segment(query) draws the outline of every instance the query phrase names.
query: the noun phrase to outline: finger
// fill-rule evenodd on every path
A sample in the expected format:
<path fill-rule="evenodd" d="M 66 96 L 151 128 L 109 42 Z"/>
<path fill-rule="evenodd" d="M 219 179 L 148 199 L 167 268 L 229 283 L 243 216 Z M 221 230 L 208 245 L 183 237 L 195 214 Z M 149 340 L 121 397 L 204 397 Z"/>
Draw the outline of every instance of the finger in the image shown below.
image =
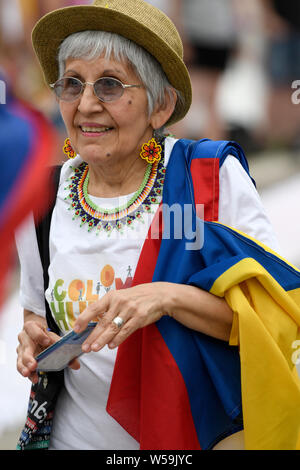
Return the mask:
<path fill-rule="evenodd" d="M 109 297 L 107 293 L 103 298 L 98 301 L 93 303 L 86 308 L 78 317 L 75 322 L 73 329 L 77 334 L 85 330 L 89 322 L 95 320 L 99 316 L 107 311 L 109 304 Z"/>
<path fill-rule="evenodd" d="M 28 377 L 30 381 L 34 384 L 36 384 L 38 381 L 38 374 L 36 372 L 32 372 Z"/>
<path fill-rule="evenodd" d="M 27 377 L 28 372 L 29 372 L 27 368 L 23 363 L 21 356 L 18 356 L 17 359 L 17 370 L 23 377 Z"/>
<path fill-rule="evenodd" d="M 19 344 L 17 350 L 18 353 L 22 353 L 23 350 L 27 347 L 31 347 L 33 351 L 36 347 L 36 345 L 34 342 L 23 329 L 19 334 L 18 337 Z"/>
<path fill-rule="evenodd" d="M 35 346 L 33 353 L 32 351 L 32 347 L 30 348 L 28 347 L 24 349 L 23 354 L 23 362 L 26 367 L 32 372 L 36 370 L 38 364 L 36 360 L 36 356 L 46 348 L 37 345 L 33 345 Z M 48 346 L 53 344 L 57 342 L 60 338 L 57 334 L 50 332 L 48 332 L 49 345 Z"/>
<path fill-rule="evenodd" d="M 117 348 L 126 339 L 136 330 L 137 330 L 137 327 L 134 327 L 134 321 L 131 319 L 123 325 L 122 328 L 119 328 L 116 334 L 107 342 L 107 346 L 111 349 Z"/>
<path fill-rule="evenodd" d="M 22 331 L 18 336 L 19 341 L 20 343 L 17 348 L 18 359 L 17 364 L 20 364 L 20 370 L 22 366 L 27 367 L 25 368 L 32 367 L 33 367 L 35 362 L 34 356 L 37 348 L 36 344 L 34 343 L 24 331 Z"/>
<path fill-rule="evenodd" d="M 115 335 L 108 343 L 108 348 L 113 349 L 117 347 L 123 342 L 132 334 L 136 331 L 139 327 L 134 319 L 129 319 L 118 331 Z"/>
<path fill-rule="evenodd" d="M 24 324 L 24 330 L 30 338 L 35 343 L 39 345 L 45 346 L 45 347 L 50 345 L 51 344 L 51 340 L 46 329 L 46 327 L 44 327 L 38 323 L 33 321 L 29 321 Z"/>
<path fill-rule="evenodd" d="M 79 360 L 76 358 L 74 358 L 68 365 L 71 369 L 75 370 L 79 370 L 81 366 Z"/>
<path fill-rule="evenodd" d="M 103 348 L 107 344 L 114 342 L 116 337 L 119 335 L 121 330 L 123 330 L 123 335 L 124 339 L 130 335 L 133 330 L 132 329 L 131 324 L 135 322 L 127 321 L 119 315 L 118 317 L 124 319 L 124 324 L 120 327 L 112 321 L 110 323 L 108 326 L 98 337 L 91 345 L 91 350 L 96 352 Z"/>
<path fill-rule="evenodd" d="M 27 364 L 23 361 L 23 357 L 22 356 L 18 356 L 17 361 L 17 369 L 20 374 L 24 377 L 30 378 L 33 373 L 34 376 L 34 371 L 36 368 L 36 362 L 34 361 L 30 362 Z"/>
<path fill-rule="evenodd" d="M 50 341 L 50 344 L 48 345 L 51 345 L 55 343 L 61 339 L 61 337 L 55 333 L 50 331 L 47 331 L 47 335 Z"/>
<path fill-rule="evenodd" d="M 125 319 L 125 323 L 119 328 L 118 327 L 115 334 L 108 343 L 108 348 L 112 349 L 119 346 L 123 342 L 132 334 L 138 329 L 146 326 L 150 324 L 149 319 L 149 315 L 143 311 L 143 312 L 136 310 L 136 315 L 132 316 L 127 313 L 127 318 L 122 315 L 119 316 L 124 319 Z"/>
<path fill-rule="evenodd" d="M 110 324 L 112 319 L 116 315 L 112 312 L 108 311 L 106 313 L 101 316 L 101 320 L 100 317 L 98 323 L 95 327 L 91 332 L 83 344 L 91 344 L 98 336 L 102 334 L 103 330 L 104 332 Z"/>
<path fill-rule="evenodd" d="M 98 350 L 106 344 L 107 338 L 111 339 L 116 333 L 118 329 L 116 325 L 112 323 L 114 318 L 118 316 L 118 312 L 114 311 L 108 310 L 91 333 L 84 342 L 81 349 L 85 352 L 90 352 L 92 349 L 92 344 L 104 345 L 92 350 Z M 128 316 L 123 315 L 124 322 L 126 321 Z"/>
<path fill-rule="evenodd" d="M 28 376 L 29 373 L 35 371 L 37 366 L 37 362 L 35 358 L 37 354 L 41 352 L 44 348 L 36 344 L 28 335 L 24 330 L 19 335 L 19 339 L 20 343 L 18 347 L 17 346 L 18 359 L 20 366 L 20 371 L 23 371 L 22 375 Z M 60 337 L 53 333 L 49 333 L 49 340 L 50 344 L 56 342 Z"/>
<path fill-rule="evenodd" d="M 83 343 L 82 346 L 82 351 L 86 353 L 91 351 L 91 345 L 98 337 L 102 332 L 103 330 L 103 326 L 98 323 L 98 325 L 94 328 L 90 334 Z"/>
<path fill-rule="evenodd" d="M 35 370 L 37 366 L 37 361 L 36 361 L 34 356 L 31 354 L 25 351 L 25 352 L 22 359 L 24 367 L 25 367 L 31 372 Z"/>

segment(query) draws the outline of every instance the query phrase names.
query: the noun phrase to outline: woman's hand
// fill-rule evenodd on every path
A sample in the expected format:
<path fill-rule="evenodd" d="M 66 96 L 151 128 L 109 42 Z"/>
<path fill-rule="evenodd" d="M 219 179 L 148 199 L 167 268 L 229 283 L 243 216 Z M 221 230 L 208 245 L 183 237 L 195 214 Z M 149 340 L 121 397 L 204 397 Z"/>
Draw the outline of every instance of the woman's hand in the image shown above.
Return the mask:
<path fill-rule="evenodd" d="M 233 318 L 233 313 L 225 300 L 194 286 L 163 282 L 146 283 L 127 289 L 111 291 L 99 300 L 90 305 L 77 319 L 74 325 L 74 332 L 82 332 L 87 326 L 90 321 L 100 320 L 98 324 L 83 344 L 82 348 L 83 352 L 98 351 L 106 345 L 111 348 L 117 347 L 136 330 L 157 321 L 164 315 L 170 316 L 180 323 L 189 328 L 221 340 L 229 341 Z M 120 328 L 112 321 L 118 316 L 124 321 Z"/>
<path fill-rule="evenodd" d="M 25 320 L 23 328 L 18 336 L 19 344 L 17 348 L 17 370 L 22 376 L 27 377 L 34 383 L 37 383 L 38 377 L 36 370 L 37 366 L 37 361 L 35 360 L 35 356 L 54 343 L 58 341 L 60 337 L 54 333 L 47 331 L 46 323 L 43 318 L 27 311 L 27 317 L 31 318 L 26 321 L 26 312 L 25 315 Z M 79 361 L 75 359 L 68 365 L 74 369 L 78 369 L 80 366 Z"/>
<path fill-rule="evenodd" d="M 111 348 L 117 347 L 136 330 L 158 321 L 164 315 L 169 314 L 166 310 L 167 289 L 168 283 L 160 282 L 144 284 L 126 289 L 110 291 L 99 300 L 90 305 L 78 318 L 74 325 L 74 332 L 82 332 L 87 326 L 89 322 L 99 318 L 99 323 L 83 344 L 82 348 L 84 352 L 94 351 L 98 351 L 107 344 Z M 113 321 L 118 316 L 123 320 L 123 324 L 120 329 Z"/>

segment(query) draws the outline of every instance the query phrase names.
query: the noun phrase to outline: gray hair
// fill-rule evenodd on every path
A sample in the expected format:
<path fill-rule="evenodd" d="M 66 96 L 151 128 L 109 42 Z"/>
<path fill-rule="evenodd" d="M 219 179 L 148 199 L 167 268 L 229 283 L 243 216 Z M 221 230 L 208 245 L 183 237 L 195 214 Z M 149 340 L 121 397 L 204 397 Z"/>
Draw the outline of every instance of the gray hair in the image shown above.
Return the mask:
<path fill-rule="evenodd" d="M 171 86 L 162 68 L 156 59 L 142 47 L 122 36 L 113 33 L 101 31 L 81 31 L 73 34 L 67 37 L 62 43 L 59 49 L 58 57 L 59 71 L 59 78 L 64 74 L 66 60 L 70 58 L 84 58 L 91 60 L 105 54 L 105 58 L 109 59 L 112 57 L 116 60 L 122 62 L 127 59 L 147 90 L 148 106 L 149 117 L 152 113 L 156 104 L 163 105 L 165 100 L 165 92 L 169 93 L 170 96 L 173 100 L 172 89 L 174 89 L 178 99 L 181 99 L 180 93 Z M 163 127 L 155 132 L 159 135 L 164 134 L 165 128 Z"/>

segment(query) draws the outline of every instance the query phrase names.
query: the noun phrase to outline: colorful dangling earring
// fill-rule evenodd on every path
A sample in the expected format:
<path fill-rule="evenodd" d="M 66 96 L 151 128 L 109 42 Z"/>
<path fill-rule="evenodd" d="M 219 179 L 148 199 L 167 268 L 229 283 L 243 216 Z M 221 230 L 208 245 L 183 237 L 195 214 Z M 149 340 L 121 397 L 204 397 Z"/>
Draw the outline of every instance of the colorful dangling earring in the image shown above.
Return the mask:
<path fill-rule="evenodd" d="M 63 151 L 66 156 L 70 159 L 74 159 L 76 156 L 76 154 L 74 150 L 71 145 L 70 139 L 68 138 L 67 138 L 64 143 Z"/>
<path fill-rule="evenodd" d="M 140 157 L 145 160 L 149 163 L 152 164 L 161 160 L 162 147 L 157 142 L 154 137 L 151 140 L 143 145 L 141 150 Z"/>

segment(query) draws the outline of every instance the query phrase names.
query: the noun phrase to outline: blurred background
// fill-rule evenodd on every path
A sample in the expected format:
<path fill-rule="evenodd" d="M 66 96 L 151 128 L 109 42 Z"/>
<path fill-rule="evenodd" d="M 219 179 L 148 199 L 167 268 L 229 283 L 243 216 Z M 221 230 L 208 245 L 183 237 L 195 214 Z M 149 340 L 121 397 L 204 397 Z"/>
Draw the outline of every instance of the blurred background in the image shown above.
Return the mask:
<path fill-rule="evenodd" d="M 281 255 L 300 269 L 300 225 L 299 214 L 300 182 L 300 1 L 295 0 L 148 0 L 154 5 L 166 12 L 173 20 L 180 32 L 184 44 L 185 60 L 191 74 L 193 90 L 193 104 L 185 120 L 169 129 L 178 138 L 203 138 L 235 140 L 242 145 L 248 159 L 251 172 L 281 246 Z M 28 103 L 44 115 L 58 142 L 54 163 L 63 161 L 62 147 L 66 134 L 53 96 L 45 84 L 31 45 L 31 30 L 40 17 L 54 9 L 77 4 L 91 4 L 90 0 L 71 1 L 57 0 L 0 0 L 0 108 L 6 105 L 7 96 L 12 96 L 15 100 Z M 0 415 L 0 449 L 14 449 L 19 432 L 24 422 L 30 386 L 28 381 L 17 374 L 15 365 L 16 359 L 17 333 L 22 329 L 22 312 L 18 304 L 18 266 L 17 259 L 8 276 L 8 293 L 0 314 L 0 373 L 2 385 L 0 393 L 1 410 Z"/>

